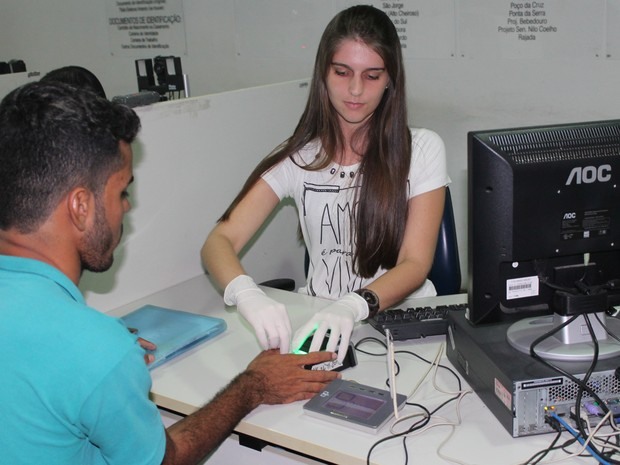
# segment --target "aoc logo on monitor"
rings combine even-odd
[[[597,167],[593,166],[577,167],[573,168],[569,174],[566,185],[577,184],[589,184],[597,182],[607,182],[611,180],[611,167],[608,163]]]

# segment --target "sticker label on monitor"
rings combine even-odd
[[[506,299],[509,300],[515,299],[535,296],[539,295],[539,280],[537,276],[532,276],[528,277],[524,277],[512,279],[508,279],[506,282]]]
[[[608,235],[611,222],[611,215],[609,210],[590,210],[585,212],[577,211],[564,212],[561,225],[561,236],[563,240],[570,240],[585,239]]]

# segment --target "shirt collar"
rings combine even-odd
[[[65,290],[70,297],[79,303],[85,304],[84,297],[78,288],[66,275],[56,268],[44,262],[38,260],[22,257],[0,255],[0,270],[4,270],[12,272],[34,274],[52,280],[59,286]]]

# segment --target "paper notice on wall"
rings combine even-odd
[[[488,59],[565,59],[598,58],[604,56],[603,49],[605,34],[604,22],[605,14],[605,5],[602,1],[564,0],[509,0],[494,2],[483,0],[460,1],[459,34],[461,57]]]
[[[390,18],[394,24],[401,43],[403,56],[406,59],[433,58],[450,58],[455,56],[456,39],[455,22],[455,0],[381,0],[372,2],[374,6],[383,10]]]
[[[182,0],[106,0],[107,16],[111,54],[139,57],[165,55],[186,55],[186,34]]]

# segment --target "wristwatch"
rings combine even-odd
[[[369,310],[368,314],[367,319],[372,319],[378,312],[380,307],[379,303],[379,299],[376,293],[368,289],[363,288],[355,291],[354,292],[361,296],[366,302]]]

